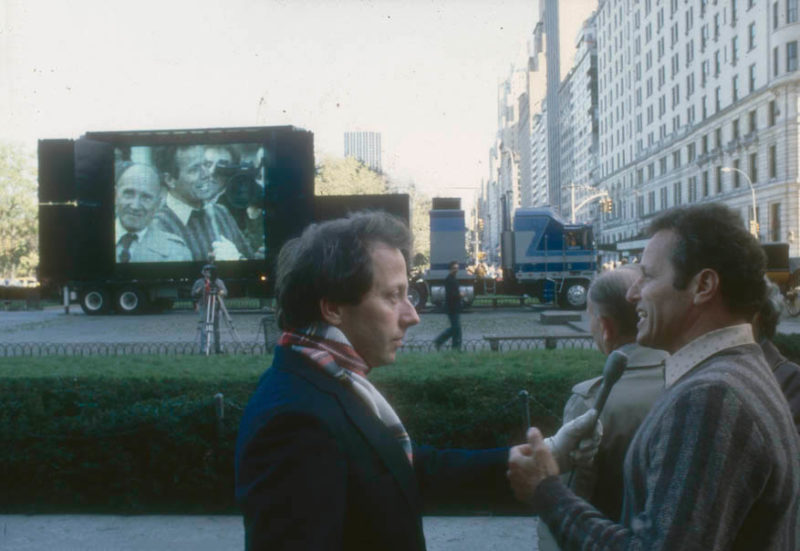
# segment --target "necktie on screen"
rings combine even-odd
[[[130,247],[133,242],[137,240],[138,237],[136,233],[129,233],[124,234],[120,240],[120,244],[122,245],[122,249],[119,256],[119,261],[122,263],[128,263],[131,257],[130,252]]]
[[[200,257],[205,258],[211,251],[212,238],[210,230],[210,224],[207,212],[203,209],[194,209],[191,214],[187,222],[187,228],[193,238],[198,244]]]

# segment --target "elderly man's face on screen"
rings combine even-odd
[[[161,188],[158,174],[153,168],[143,165],[133,165],[125,170],[119,178],[116,188],[116,212],[122,226],[130,232],[137,232],[147,227],[161,203]]]

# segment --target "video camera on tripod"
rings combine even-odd
[[[209,355],[213,347],[214,353],[220,353],[221,349],[220,342],[219,319],[220,312],[232,336],[237,344],[241,343],[226,307],[223,298],[227,293],[224,283],[218,278],[216,266],[209,264],[203,267],[201,271],[203,278],[196,283],[193,289],[193,295],[202,300],[201,319],[198,328],[198,338],[202,354]]]
[[[205,279],[205,293],[206,301],[212,295],[220,295],[220,288],[218,282],[217,269],[215,265],[211,264],[207,264],[202,268],[201,272]],[[225,292],[221,293],[224,297]]]

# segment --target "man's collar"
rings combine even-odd
[[[665,380],[667,389],[696,366],[713,355],[723,350],[737,346],[754,343],[751,324],[746,323],[727,327],[708,332],[685,345],[666,360]]]
[[[147,231],[147,227],[137,232],[130,232],[122,226],[118,218],[116,218],[115,227],[116,225],[115,232],[115,241],[118,245],[120,240],[126,233],[134,233],[137,237],[137,241],[141,241]]]
[[[175,214],[184,226],[188,223],[189,218],[194,208],[176,197],[170,193],[167,193],[166,200],[166,204]]]

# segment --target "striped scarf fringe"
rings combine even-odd
[[[410,437],[398,416],[386,399],[366,378],[370,368],[353,348],[345,335],[336,327],[320,323],[298,330],[283,332],[277,344],[281,346],[286,346],[308,358],[312,364],[351,389],[375,414],[381,420],[401,446],[409,461],[413,465],[413,455]]]

